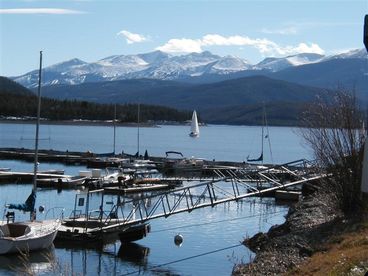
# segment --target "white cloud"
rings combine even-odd
[[[156,50],[159,50],[164,52],[175,53],[185,53],[198,52],[196,53],[202,52],[201,45],[201,41],[199,40],[188,39],[182,38],[184,39],[171,39],[164,45],[156,48]]]
[[[86,12],[80,11],[67,9],[49,8],[21,8],[19,9],[0,9],[0,14],[56,14],[60,15],[63,14],[82,14]]]
[[[128,44],[138,43],[146,41],[148,38],[144,36],[139,34],[135,34],[125,30],[123,30],[116,34],[118,35],[121,35],[125,37]]]
[[[289,55],[301,53],[313,53],[324,54],[324,50],[317,44],[313,43],[308,44],[303,42],[295,46],[289,46],[291,45],[283,46],[278,44],[270,40],[263,38],[259,38],[253,39],[246,36],[242,36],[238,35],[226,37],[216,34],[208,34],[197,40],[184,38],[180,39],[171,39],[162,46],[156,48],[156,50],[160,50],[166,52],[179,53],[202,52],[204,47],[217,46],[248,46],[256,48],[261,54],[268,55]]]
[[[307,53],[311,53],[324,54],[325,52],[324,50],[320,48],[318,44],[312,43],[309,46],[305,43],[301,43],[294,49],[298,52]]]
[[[261,31],[266,34],[272,34],[289,35],[294,35],[298,33],[298,29],[295,27],[294,27],[290,26],[292,27],[288,27],[277,29],[273,29],[263,28]]]

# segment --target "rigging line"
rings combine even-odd
[[[258,214],[241,217],[231,219],[227,219],[209,222],[194,224],[169,228],[156,230],[155,231],[151,231],[151,233],[155,233],[162,232],[179,229],[193,227],[205,225],[214,224],[224,222],[239,220],[249,218],[261,216],[264,214],[260,213],[256,213]],[[285,211],[277,211],[275,212],[267,213],[267,215],[272,215],[282,213]]]
[[[211,251],[195,255],[184,258],[177,260],[169,262],[162,264],[156,265],[149,268],[149,270],[153,271],[152,270],[160,267],[165,266],[176,263],[188,260],[195,258],[200,257],[211,254],[226,250],[234,248],[241,246],[245,246],[244,245],[240,243],[238,244],[229,246],[224,248],[218,249]],[[139,273],[141,273],[140,269],[135,271],[126,273],[122,275],[129,275]]]
[[[266,130],[267,134],[267,138],[269,146],[271,161],[272,164],[274,164],[272,150],[271,146],[271,142],[269,132],[269,130],[267,116],[266,108],[264,105],[264,110],[265,110],[264,114],[265,118]]]

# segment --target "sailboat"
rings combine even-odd
[[[36,221],[36,214],[35,207],[37,184],[38,156],[38,141],[40,120],[41,88],[42,56],[42,51],[40,51],[40,65],[39,72],[38,95],[37,121],[36,126],[35,152],[33,185],[31,193],[24,204],[10,204],[6,205],[6,208],[20,210],[24,212],[30,212],[30,221],[14,222],[14,212],[8,211],[6,215],[7,220],[6,223],[0,225],[0,254],[4,254],[19,253],[19,252],[40,250],[49,247],[53,242],[56,236],[60,224],[59,220]]]
[[[262,125],[261,136],[261,153],[259,157],[257,158],[249,158],[249,156],[247,157],[247,161],[250,162],[263,162],[264,144],[264,139],[268,139],[269,139],[269,135],[268,131],[266,114],[265,107],[263,107]],[[265,136],[265,133],[264,128],[266,124],[267,129],[267,133]],[[268,140],[269,144],[270,148],[271,147],[270,142],[270,140]],[[271,160],[272,158],[272,151],[271,153]]]
[[[199,129],[197,115],[195,109],[193,112],[191,124],[191,131],[189,135],[191,137],[199,137]]]

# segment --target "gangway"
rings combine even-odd
[[[138,198],[124,198],[117,203],[117,208],[121,213],[119,223],[121,225],[130,225],[145,222],[149,220],[165,217],[184,212],[190,212],[196,209],[207,207],[213,207],[217,205],[233,201],[238,201],[245,198],[255,196],[259,196],[270,192],[304,184],[322,179],[328,176],[328,174],[318,173],[312,163],[305,160],[299,160],[285,164],[255,170],[220,170],[216,171],[218,178],[211,180],[156,194],[148,195],[142,195]],[[103,228],[107,230],[117,225],[111,225]]]

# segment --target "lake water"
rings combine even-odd
[[[151,233],[145,238],[128,247],[120,245],[120,242],[110,243],[100,248],[74,247],[63,243],[49,250],[31,254],[28,261],[31,269],[38,275],[64,274],[69,275],[132,275],[136,274],[157,275],[229,275],[235,263],[247,262],[254,256],[249,250],[240,244],[244,237],[253,235],[259,231],[267,231],[272,225],[282,223],[289,207],[275,204],[273,199],[261,199],[255,198],[219,205],[213,208],[204,208],[188,213],[183,213],[164,219],[156,219],[151,222]],[[261,150],[261,128],[241,126],[202,126],[200,138],[195,139],[188,137],[189,127],[183,126],[163,126],[155,128],[140,128],[140,152],[147,150],[150,155],[164,156],[166,151],[173,150],[182,152],[187,157],[192,156],[209,159],[233,161],[243,161],[248,157],[258,157]],[[77,126],[43,125],[40,134],[40,148],[49,149],[102,152],[111,152],[113,148],[113,128],[101,126]],[[310,153],[302,146],[300,137],[296,133],[295,129],[283,127],[269,127],[269,138],[264,141],[265,148],[264,155],[266,163],[283,163],[303,158],[310,159]],[[0,124],[0,146],[34,148],[34,126],[26,124]],[[36,203],[44,205],[49,209],[53,207],[65,207],[67,216],[73,207],[76,191],[39,190]],[[129,127],[118,127],[116,134],[116,152],[136,153],[137,149],[137,128]],[[31,185],[9,185],[0,185],[0,205],[7,203],[25,199],[31,190]],[[15,257],[2,257],[0,259],[0,275],[14,275],[23,271],[22,262]],[[27,162],[0,160],[0,167],[10,167],[14,171],[32,171],[33,165]],[[69,166],[41,163],[39,169],[64,168],[67,174],[75,174],[87,168],[80,166]],[[179,247],[174,244],[174,237],[178,233],[184,237],[183,245]]]

